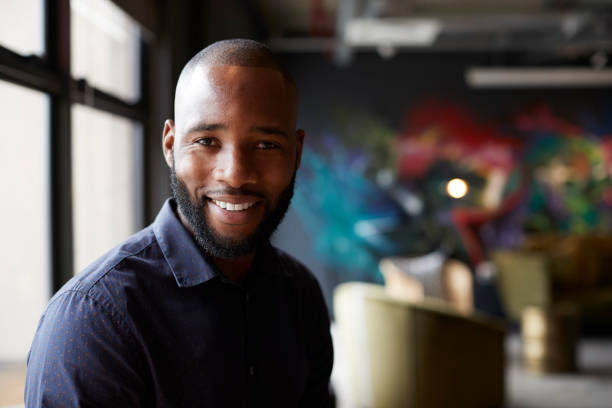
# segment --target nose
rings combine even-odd
[[[245,185],[251,184],[256,182],[256,172],[254,168],[252,159],[249,154],[239,147],[226,147],[218,155],[214,173],[216,181],[224,183],[233,188],[239,188]]]

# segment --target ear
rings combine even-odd
[[[303,143],[305,135],[305,134],[304,130],[300,129],[299,128],[296,132],[296,164],[295,169],[298,170],[300,166],[301,162],[301,158],[303,147]]]
[[[173,153],[174,144],[175,138],[175,127],[173,122],[171,119],[167,119],[164,124],[162,145],[163,149],[163,152],[166,162],[169,167],[172,167]]]

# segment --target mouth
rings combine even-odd
[[[219,207],[223,209],[231,212],[238,211],[244,211],[254,206],[259,200],[248,201],[242,202],[236,202],[234,203],[225,201],[217,200],[211,198],[210,201]]]
[[[258,197],[243,195],[213,195],[207,197],[208,206],[210,210],[211,221],[215,222],[217,227],[221,229],[221,225],[236,227],[241,226],[245,228],[250,228],[254,225],[258,225],[261,220],[263,213],[263,202],[265,201]]]

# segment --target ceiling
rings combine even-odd
[[[333,51],[341,58],[348,58],[354,50],[375,49],[385,58],[407,50],[438,51],[508,51],[544,53],[558,57],[573,57],[599,55],[599,60],[612,51],[612,0],[359,0],[253,0],[269,35],[270,44],[279,51]]]

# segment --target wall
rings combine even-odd
[[[353,113],[356,122],[360,122],[364,114],[372,117],[398,137],[410,126],[408,113],[429,103],[429,114],[432,106],[456,107],[477,127],[492,129],[497,133],[504,133],[504,127],[510,123],[514,128],[519,117],[534,107],[543,107],[555,118],[571,127],[575,123],[584,132],[590,132],[599,125],[606,126],[609,133],[611,98],[610,89],[538,89],[474,90],[467,87],[463,79],[465,67],[476,65],[490,65],[491,61],[504,61],[504,56],[473,53],[442,54],[422,53],[402,54],[385,61],[376,54],[362,53],[347,67],[336,67],[330,56],[315,54],[284,54],[283,58],[295,76],[300,92],[300,104],[299,125],[306,130],[306,145],[318,145],[334,127],[334,113],[340,108]],[[377,270],[369,274],[355,271],[347,271],[335,266],[315,249],[318,240],[325,238],[306,228],[299,213],[292,210],[276,234],[275,242],[309,266],[322,284],[329,305],[333,288],[339,282],[352,279],[380,281]],[[334,153],[329,151],[322,156],[333,157]],[[514,132],[518,140],[524,137]],[[349,197],[337,196],[339,201]],[[598,129],[599,135],[606,130]]]

